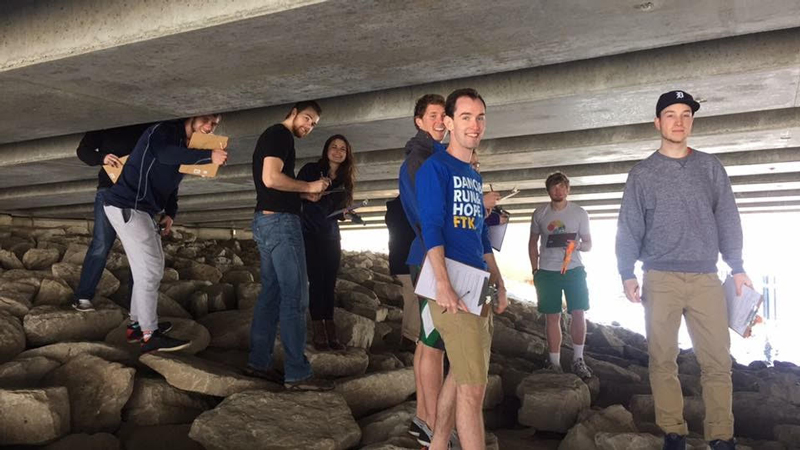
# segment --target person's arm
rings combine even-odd
[[[101,147],[102,140],[101,137],[103,131],[93,131],[85,133],[76,150],[78,158],[87,165],[92,166],[102,165],[106,152]]]
[[[627,298],[632,302],[641,303],[641,299],[638,282],[634,274],[634,266],[640,255],[641,245],[646,228],[645,219],[646,214],[644,193],[634,174],[629,174],[625,187],[618,219],[616,242],[615,246],[619,273],[622,279],[624,290]]]
[[[174,220],[177,215],[178,205],[177,201],[178,195],[178,187],[170,195],[170,196],[167,200],[164,210],[165,214],[170,217]]]
[[[484,259],[490,272],[490,283],[495,283],[498,294],[498,301],[496,306],[495,304],[495,312],[498,314],[502,314],[508,306],[507,292],[504,283],[499,267],[496,262],[493,252],[484,253]]]
[[[329,184],[328,178],[322,178],[312,182],[308,182],[294,179],[282,173],[284,162],[280,157],[268,156],[264,158],[262,173],[262,181],[266,187],[280,191],[287,192],[293,192],[311,194],[319,194],[325,190]],[[315,201],[319,199],[317,195],[316,200],[310,200]]]
[[[531,264],[532,272],[534,275],[539,269],[539,249],[538,245],[540,234],[538,224],[536,220],[535,212],[534,210],[531,220],[530,232],[528,246],[529,259]]]
[[[579,235],[580,239],[578,243],[577,250],[584,252],[589,252],[592,247],[592,242],[590,230],[589,219],[588,213],[584,209],[580,225],[579,231]]]
[[[160,124],[150,129],[145,133],[149,133],[147,145],[159,163],[170,165],[184,165],[207,164],[212,162],[212,150],[208,150],[190,149],[186,147],[172,144],[171,140],[170,131],[164,124]]]
[[[741,295],[742,284],[752,287],[752,282],[744,271],[742,254],[743,236],[740,217],[728,175],[721,163],[717,162],[717,169],[715,173],[715,180],[716,202],[714,206],[714,214],[718,232],[720,252],[724,261],[728,264],[731,269],[734,280],[737,295]]]

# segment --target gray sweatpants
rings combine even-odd
[[[158,326],[157,310],[159,287],[164,271],[164,257],[157,222],[147,213],[131,209],[131,214],[128,222],[124,220],[122,209],[105,204],[104,208],[106,216],[120,238],[126,253],[134,280],[132,293],[130,315],[132,321],[138,321],[143,331],[156,331]]]

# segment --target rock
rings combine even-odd
[[[364,349],[351,347],[346,350],[341,352],[321,351],[316,351],[308,344],[305,352],[315,376],[326,378],[338,378],[355,376],[364,374],[367,369],[369,361],[369,357]],[[273,355],[275,367],[282,367],[284,362],[284,352],[281,342],[276,342]]]
[[[168,384],[164,379],[156,378],[137,377],[134,382],[133,393],[122,411],[123,421],[141,426],[146,426],[190,423],[203,412],[213,408],[217,402],[214,398],[180,390]]]
[[[652,395],[636,395],[631,398],[629,409],[633,416],[637,424],[648,423],[655,423],[655,407]],[[701,397],[684,397],[684,418],[690,430],[699,433],[703,433],[704,404]]]
[[[201,358],[228,366],[233,369],[240,370],[245,368],[249,360],[249,351],[245,350],[226,349],[222,349],[210,347],[196,355]]]
[[[657,450],[663,447],[663,438],[657,437],[651,434],[643,433],[609,433],[601,432],[596,434],[595,439],[596,448],[600,450]]]
[[[379,300],[373,296],[370,296],[358,291],[339,291],[336,296],[340,301],[343,308],[351,312],[362,316],[377,322],[381,322],[385,320],[389,310],[382,306]]]
[[[416,389],[413,370],[411,367],[390,371],[373,373],[337,381],[335,391],[343,395],[354,416],[358,418],[395,406],[405,401]]]
[[[387,410],[365,417],[358,421],[359,426],[362,434],[360,445],[365,446],[372,444],[386,441],[391,438],[396,437],[404,437],[407,435],[409,424],[416,414],[416,402],[411,401],[403,403]]]
[[[362,285],[342,278],[338,278],[336,283],[335,290],[336,294],[351,292],[358,292],[376,300],[378,300],[378,298],[374,291]]]
[[[334,318],[337,328],[337,336],[339,340],[343,345],[367,349],[371,347],[375,332],[375,322],[340,308],[334,308]]]
[[[63,280],[57,279],[42,279],[40,287],[32,303],[37,306],[46,305],[66,305],[71,303],[74,294],[72,289]]]
[[[237,308],[241,310],[246,310],[254,308],[261,290],[261,283],[241,283],[237,285]]]
[[[75,243],[70,243],[67,247],[62,257],[61,262],[68,263],[76,265],[82,265],[86,254],[88,250],[88,246],[83,244]]]
[[[162,282],[159,287],[159,291],[173,299],[182,305],[185,305],[192,294],[206,286],[211,285],[211,282],[207,281],[193,280],[179,280],[181,281]]]
[[[118,363],[109,362],[89,354],[81,354],[71,359],[62,366],[49,373],[43,380],[46,385],[67,386],[69,393],[72,431],[83,432],[115,431],[121,423],[121,411],[132,392],[135,369],[125,367]]]
[[[800,425],[800,408],[780,399],[766,398],[756,392],[733,392],[733,410],[735,418],[735,427],[736,435],[758,439],[774,439],[773,431],[775,424]]]
[[[227,397],[216,409],[201,414],[191,426],[190,437],[200,443],[208,450],[248,450],[265,447],[265,439],[269,439],[269,449],[347,449],[356,445],[361,437],[361,432],[342,397],[334,393],[301,392],[297,393],[274,393],[258,391],[249,391]]]
[[[800,406],[800,376],[790,372],[775,373],[768,377],[761,379],[759,383],[759,390],[763,395],[781,399],[790,403],[796,406]]]
[[[218,283],[222,277],[222,272],[216,267],[210,265],[197,263],[185,268],[179,270],[180,278],[184,280],[198,280],[209,281],[212,283]]]
[[[12,252],[8,250],[0,250],[0,266],[4,269],[9,269],[7,270],[16,269],[24,269],[25,267],[18,257]]]
[[[70,432],[70,406],[67,388],[63,387],[22,390],[10,390],[0,389],[0,445],[25,444],[29,445],[44,444],[64,436]]]
[[[247,311],[234,310],[211,313],[197,321],[207,328],[211,336],[211,341],[210,346],[219,348],[236,349],[249,349],[250,345],[250,327],[252,319],[252,311]]]
[[[23,318],[24,329],[29,345],[38,346],[65,341],[102,340],[109,331],[117,326],[124,318],[122,311],[117,307],[112,307],[105,304],[96,306],[96,311],[88,313],[48,305],[35,307]]]
[[[387,310],[387,314],[386,321],[394,322],[398,322],[402,321],[403,313],[402,308],[391,306],[384,306]]]
[[[157,314],[160,317],[178,317],[187,319],[191,319],[192,315],[179,303],[165,294],[159,293],[158,297]]]
[[[598,432],[610,432],[614,433],[637,432],[632,415],[622,405],[614,405],[599,411],[591,411],[588,417],[570,429],[564,439],[559,446],[559,450],[583,449],[588,450],[598,449],[595,443],[595,437]]]
[[[45,249],[39,248],[32,248],[25,253],[22,259],[23,266],[30,270],[39,270],[46,269],[58,262],[60,258],[60,254],[58,250],[54,248],[49,248]]]
[[[541,371],[526,377],[517,389],[517,396],[523,402],[518,414],[518,423],[542,430],[564,433],[574,426],[581,411],[590,408],[590,395],[588,387],[575,375],[566,373],[560,374]]]
[[[72,450],[76,449],[85,450],[117,450],[121,449],[121,443],[114,435],[107,433],[97,433],[91,435],[83,433],[69,435],[49,445],[43,447],[43,450]]]
[[[179,273],[176,269],[169,267],[165,267],[164,269],[164,273],[162,277],[162,282],[172,282],[179,281],[180,279]]]
[[[530,360],[539,360],[545,357],[547,353],[546,341],[536,336],[516,330],[505,325],[501,321],[495,320],[492,342],[492,351],[500,353],[504,355],[521,357]]]
[[[10,281],[15,281],[21,283],[29,284],[37,288],[39,287],[42,279],[52,277],[52,271],[35,271],[24,269],[14,269],[12,270],[7,270],[2,274],[3,282]]]
[[[639,383],[643,381],[638,374],[611,363],[590,358],[585,358],[587,364],[592,370],[595,376],[606,382],[629,383]]]
[[[203,447],[189,437],[190,424],[149,426],[141,427],[130,424],[125,424],[117,434],[119,438],[124,444],[124,448],[134,450],[144,449],[149,450],[203,450]]]
[[[141,356],[140,361],[166,378],[167,382],[171,385],[182,390],[221,397],[225,397],[240,392],[251,389],[278,390],[283,388],[279,385],[260,379],[247,377],[227,366],[192,356],[176,354],[163,355],[165,354],[148,353]]]
[[[353,268],[341,267],[338,273],[338,278],[344,279],[353,282],[357,284],[363,284],[367,281],[372,279],[372,272],[366,269],[358,268]],[[377,289],[375,294],[378,294]]]
[[[15,282],[5,282],[0,285],[0,310],[19,318],[24,317],[29,311],[32,306],[32,301],[39,287],[25,283]]]
[[[207,294],[208,298],[208,308],[209,312],[216,312],[229,310],[233,310],[237,308],[237,300],[234,286],[230,284],[213,284],[202,289],[203,292]]]
[[[773,432],[776,440],[790,448],[800,448],[800,425],[774,425]]]
[[[390,353],[374,354],[369,354],[369,364],[367,370],[370,373],[374,372],[399,369],[406,366],[395,355]]]
[[[0,386],[11,389],[28,389],[40,387],[40,380],[48,373],[62,364],[58,361],[42,356],[35,356],[27,358],[18,358],[0,365]]]
[[[483,403],[483,410],[491,409],[499,405],[503,402],[504,396],[503,386],[501,377],[498,375],[489,375]]]
[[[173,329],[167,334],[173,338],[191,341],[191,345],[187,348],[180,351],[183,353],[188,354],[195,354],[204,350],[208,347],[211,339],[210,335],[207,329],[193,320],[175,317],[159,317],[159,321],[168,321],[172,323]],[[140,349],[138,344],[129,344],[126,339],[127,321],[123,321],[120,325],[106,335],[105,342],[113,346],[127,350],[134,360],[140,355]]]
[[[377,296],[384,302],[389,305],[402,308],[403,302],[403,290],[402,286],[393,283],[381,282],[374,282],[372,288]]]
[[[208,315],[209,313],[208,294],[201,291],[197,291],[192,293],[188,300],[187,305],[188,312],[196,319],[199,319]]]
[[[604,407],[610,406],[616,404],[628,405],[634,395],[650,395],[652,392],[648,381],[637,383],[605,381],[601,381],[599,395],[595,402],[595,406]]]
[[[90,354],[111,362],[118,362],[128,366],[133,366],[136,362],[136,358],[131,358],[130,354],[123,348],[114,346],[101,342],[62,342],[28,350],[20,354],[18,358],[44,357],[55,360],[62,364],[81,354]]]
[[[19,319],[11,315],[0,310],[0,364],[10,360],[23,351],[26,345],[26,338],[22,324]]]
[[[253,283],[255,280],[253,274],[248,271],[244,270],[230,270],[223,275],[220,281],[222,283],[228,283],[237,286],[244,283]]]
[[[81,270],[81,266],[67,263],[57,263],[52,265],[52,275],[63,280],[75,291],[79,283]],[[109,297],[116,292],[120,285],[119,280],[115,277],[105,268],[96,289],[96,296]]]

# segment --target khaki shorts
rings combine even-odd
[[[460,311],[456,314],[449,313],[443,314],[443,309],[434,302],[430,300],[429,305],[435,326],[444,341],[451,370],[458,385],[484,385],[488,383],[488,374],[493,327],[492,313],[484,317]]]
[[[413,342],[417,342],[420,332],[420,314],[418,298],[414,293],[414,287],[412,283],[411,275],[397,275],[403,286],[403,307],[402,330],[402,336]]]

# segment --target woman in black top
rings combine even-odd
[[[318,350],[345,350],[344,346],[338,341],[333,317],[334,305],[334,293],[341,257],[340,235],[338,221],[347,219],[343,212],[330,216],[335,212],[351,206],[353,201],[353,191],[355,180],[355,161],[350,144],[343,135],[333,135],[325,142],[321,158],[317,162],[309,163],[303,166],[297,176],[299,180],[314,181],[327,176],[332,183],[318,201],[314,202],[303,200],[301,218],[305,244],[306,260],[309,283],[309,309],[312,321],[314,347]]]

